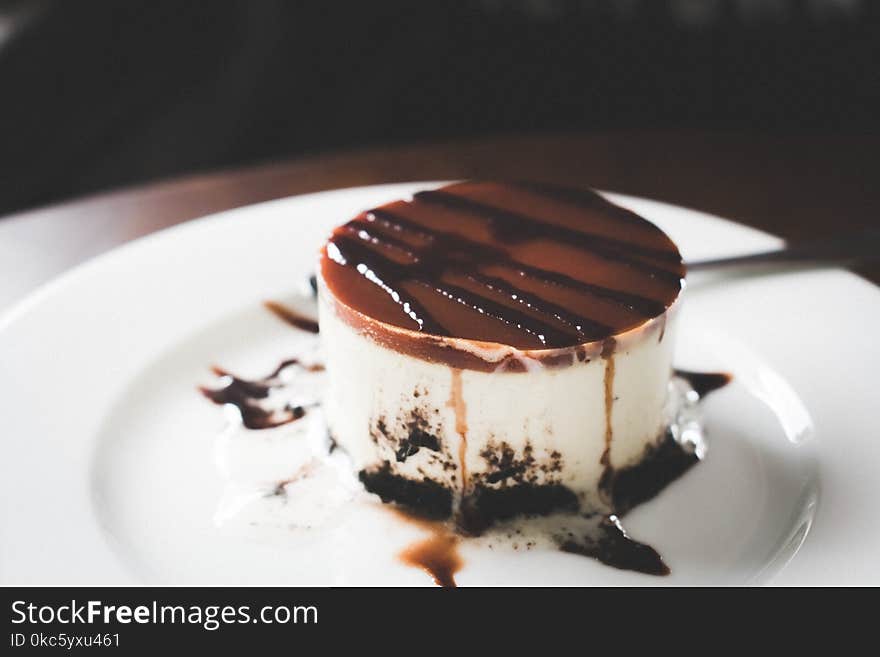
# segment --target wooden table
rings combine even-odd
[[[657,199],[714,213],[792,239],[811,238],[876,225],[880,214],[880,137],[762,137],[753,135],[690,133],[623,133],[504,137],[403,146],[306,157],[244,169],[189,176],[170,181],[125,189],[0,218],[0,310],[66,269],[126,241],[205,214],[279,197],[335,188],[398,181],[467,178],[523,178],[585,185]],[[857,270],[864,276],[880,284],[880,265]]]

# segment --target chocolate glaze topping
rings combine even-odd
[[[507,345],[524,350],[563,349],[601,340],[636,327],[661,314],[678,298],[685,270],[677,247],[659,228],[635,214],[609,202],[594,192],[530,183],[465,182],[415,194],[411,200],[398,201],[364,212],[334,231],[322,252],[321,275],[334,298],[344,306],[342,314],[350,323],[371,318],[390,325],[439,338],[460,338]]]

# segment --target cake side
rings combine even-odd
[[[532,362],[529,368],[459,369],[390,349],[374,336],[385,329],[378,324],[365,333],[345,321],[321,282],[318,302],[323,341],[334,346],[325,353],[329,385],[325,402],[329,427],[334,440],[347,451],[365,486],[385,499],[413,507],[433,517],[447,517],[473,507],[483,516],[505,517],[514,513],[546,513],[557,509],[610,510],[601,486],[609,471],[633,465],[664,435],[666,388],[670,376],[674,327],[674,312],[620,336],[615,350],[602,355],[602,344],[586,345],[578,353],[590,353],[566,367],[543,367],[523,353],[519,356]]]
[[[658,445],[666,432],[665,401],[670,377],[677,301],[683,288],[684,265],[676,245],[655,225],[593,192],[532,183],[461,182],[368,210],[335,229],[323,247],[318,281],[319,313],[330,384],[326,402],[329,426],[335,441],[348,451],[364,485],[384,500],[404,504],[433,517],[454,517],[474,532],[491,521],[517,514],[543,514],[557,510],[610,512],[615,472],[631,467]]]

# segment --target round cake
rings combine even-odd
[[[542,514],[560,510],[609,511],[609,491],[616,474],[645,460],[664,437],[677,302],[683,288],[684,266],[676,245],[654,224],[588,190],[521,182],[461,182],[368,210],[335,229],[322,249],[318,280],[320,324],[329,385],[324,405],[332,438],[349,454],[365,486],[385,501],[399,503],[429,517],[479,518],[478,524],[521,514]]]

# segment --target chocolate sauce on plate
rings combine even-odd
[[[561,551],[594,558],[605,564],[619,569],[639,572],[644,574],[665,576],[671,572],[658,552],[648,545],[632,539],[626,532],[616,515],[602,517],[594,531],[577,537],[569,538],[561,542],[559,547]]]
[[[457,586],[454,576],[465,565],[458,551],[461,537],[449,529],[445,523],[423,518],[417,514],[406,512],[394,506],[390,507],[397,517],[430,533],[428,537],[416,541],[404,549],[399,555],[402,562],[408,565],[420,568],[427,572],[438,586],[452,588]]]
[[[297,359],[289,359],[280,363],[274,371],[265,377],[252,380],[239,378],[218,367],[211,368],[216,375],[225,379],[225,385],[219,388],[199,387],[200,392],[207,398],[218,405],[234,405],[240,412],[243,424],[247,429],[260,430],[273,428],[296,421],[306,415],[307,407],[302,405],[295,406],[288,404],[279,409],[266,408],[261,402],[269,397],[271,390],[282,385],[279,377],[284,370],[290,367],[299,367],[309,371],[322,371],[323,365],[304,365]]]
[[[274,301],[265,301],[264,306],[278,318],[296,328],[315,334],[319,333],[319,325],[314,319],[304,316],[292,309]]]

